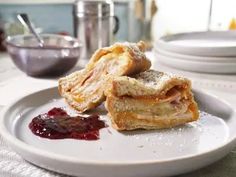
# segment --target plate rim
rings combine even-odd
[[[210,150],[206,150],[201,153],[182,156],[177,158],[170,158],[163,160],[150,160],[128,161],[123,162],[119,161],[107,161],[85,160],[81,160],[76,158],[58,154],[58,153],[51,152],[44,150],[39,149],[32,145],[30,145],[20,140],[14,136],[10,133],[5,125],[5,120],[10,109],[21,100],[27,97],[29,97],[39,93],[57,89],[57,85],[49,88],[43,89],[29,93],[27,93],[19,97],[12,101],[9,105],[4,107],[0,114],[0,133],[2,137],[11,148],[18,154],[23,155],[15,148],[26,151],[36,156],[40,156],[46,159],[52,159],[56,161],[62,161],[68,163],[73,163],[87,165],[105,166],[103,165],[113,166],[120,165],[118,166],[135,165],[145,165],[160,164],[172,162],[176,162],[184,160],[189,160],[196,157],[200,157],[205,155],[209,153],[214,153],[223,149],[227,147],[233,147],[229,149],[231,149],[236,146],[236,135],[232,138],[227,140],[219,146]],[[206,94],[219,100],[218,97],[213,94],[207,93],[200,89],[192,89],[196,92]],[[233,116],[236,117],[236,110],[232,108],[230,104],[224,100],[220,100],[222,102],[231,108]],[[20,156],[23,158],[25,156]]]
[[[156,51],[156,55],[157,54],[160,56],[162,56],[170,59],[171,60],[178,62],[179,61],[184,62],[188,62],[188,64],[196,64],[207,65],[211,66],[209,65],[218,66],[216,67],[220,66],[224,65],[223,64],[227,66],[228,64],[228,66],[231,65],[236,65],[236,61],[235,63],[223,62],[222,63],[218,62],[205,62],[194,60],[190,60],[184,59],[180,57],[175,56],[177,57],[175,57],[169,56]],[[235,71],[236,73],[236,68]]]
[[[236,36],[236,32],[234,31],[226,31],[228,32],[222,31],[200,31],[198,32],[187,32],[179,33],[168,35],[163,36],[154,42],[154,46],[156,46],[162,49],[169,51],[176,52],[176,53],[192,55],[199,56],[207,56],[211,57],[212,56],[218,57],[223,57],[228,56],[228,57],[232,56],[236,56],[236,52],[232,52],[233,51],[236,51],[236,45],[234,46],[227,46],[229,47],[221,46],[212,46],[214,47],[208,46],[188,46],[186,45],[180,46],[176,44],[171,43],[169,42],[174,40],[172,39],[178,39],[182,36],[199,35],[207,35],[223,34],[228,36],[232,36],[232,35]],[[228,50],[232,51],[229,54],[226,55],[221,53],[225,53],[226,49],[228,53]],[[198,52],[201,51],[201,53]],[[211,54],[213,53],[214,55]]]
[[[197,73],[216,74],[223,74],[227,75],[234,74],[236,73],[236,67],[235,69],[236,63],[228,63],[224,62],[224,66],[225,68],[226,66],[229,67],[230,65],[230,70],[229,68],[222,70],[222,65],[223,63],[205,62],[190,60],[183,59],[178,57],[172,57],[155,52],[155,56],[158,58],[158,62],[167,66],[173,68],[181,70],[190,72],[192,71]],[[173,62],[178,63],[178,65],[174,65]],[[208,67],[207,71],[206,68],[206,67]],[[179,63],[182,63],[182,66],[181,64]],[[183,65],[184,64],[185,62],[185,65]],[[197,65],[198,67],[195,66]],[[209,68],[210,66],[210,70]],[[220,68],[221,70],[219,70]]]
[[[222,64],[226,63],[233,64],[231,63],[236,64],[236,56],[227,57],[217,56],[218,57],[210,56],[201,56],[193,55],[178,53],[171,51],[170,51],[154,46],[155,47],[151,50],[155,53],[158,53],[160,55],[164,55],[170,57],[174,59],[179,59],[189,61],[193,61],[205,63],[208,63],[215,64],[213,63]],[[207,61],[206,59],[207,57]]]

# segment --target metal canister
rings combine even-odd
[[[81,59],[85,62],[89,59],[96,49],[110,45],[112,42],[113,35],[118,29],[118,23],[114,24],[114,22],[118,22],[118,18],[114,18],[114,6],[112,0],[77,0],[74,5],[73,11],[74,23],[74,34],[82,43],[83,47],[81,55]]]

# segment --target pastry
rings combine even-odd
[[[113,127],[119,130],[148,129],[156,129],[169,128],[189,122],[197,120],[199,116],[197,104],[194,100],[191,90],[191,83],[188,79],[174,75],[152,70],[149,70],[128,78],[127,76],[116,77],[111,80],[105,93],[107,98],[106,99],[105,106],[108,111],[108,114],[111,119]]]
[[[79,112],[83,112],[94,108],[99,105],[105,100],[104,91],[107,85],[107,82],[111,77],[136,74],[147,70],[150,68],[151,64],[143,52],[145,51],[145,46],[143,42],[135,43],[129,43],[117,43],[109,47],[99,49],[94,53],[89,62],[84,69],[71,74],[63,78],[59,79],[59,91],[62,97],[64,97],[68,104]]]

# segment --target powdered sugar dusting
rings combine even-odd
[[[167,155],[179,154],[188,154],[186,153],[191,152],[197,148],[205,149],[214,148],[218,144],[222,143],[227,140],[228,135],[228,131],[227,127],[225,123],[222,119],[210,114],[200,111],[200,120],[193,122],[180,126],[168,129],[148,131],[144,131],[141,133],[138,131],[127,133],[127,135],[132,137],[133,144],[138,144],[138,147],[134,147],[141,151],[145,149],[149,149],[152,153],[154,155],[158,156],[158,158],[162,158],[163,154]],[[221,131],[216,131],[217,128]]]
[[[133,54],[133,58],[136,59],[140,60],[143,59],[147,59],[147,58],[143,51],[142,52],[138,46],[139,43],[132,43],[128,42],[120,43],[119,42],[115,43],[112,47],[119,46],[123,48],[128,51],[128,52]],[[109,47],[105,48],[104,49],[108,50],[111,48]]]
[[[134,54],[135,58],[136,59],[140,59],[140,60],[144,58],[146,58],[145,54],[141,51],[136,43],[131,43],[125,42],[124,45],[128,47],[128,51],[129,50]]]
[[[139,81],[150,87],[154,87],[156,88],[161,87],[161,85],[165,84],[169,81],[174,79],[177,80],[187,82],[189,82],[189,80],[185,78],[169,73],[168,74],[166,73],[153,70],[149,70],[144,72],[143,72],[134,76],[134,78],[135,78]]]

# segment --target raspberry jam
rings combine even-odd
[[[95,140],[99,139],[99,130],[102,128],[106,127],[106,123],[101,120],[100,120],[98,115],[92,115],[88,117],[76,116],[73,117],[67,114],[67,112],[61,108],[54,108],[47,112],[48,113],[41,114],[33,118],[29,125],[29,127],[34,134],[41,137],[45,138],[54,139],[60,139],[69,138],[76,139],[91,140]]]

